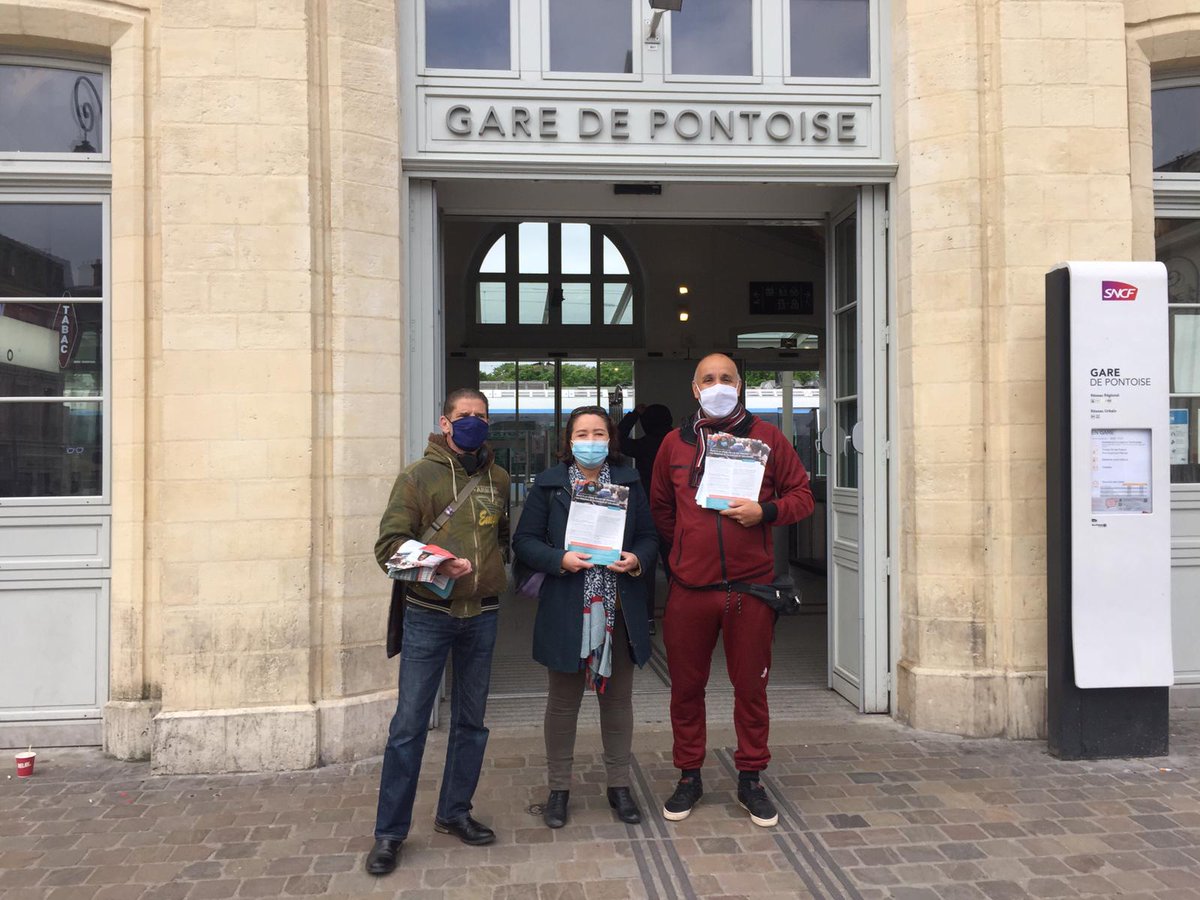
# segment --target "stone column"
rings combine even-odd
[[[260,3],[163,0],[161,16],[160,84],[162,291],[150,325],[151,379],[148,438],[149,589],[161,607],[162,710],[154,719],[152,761],[156,772],[187,772],[304,768],[317,762],[313,551],[316,317],[323,302],[314,278],[314,197],[312,23],[305,2]]]
[[[347,0],[322,6],[318,22],[320,71],[320,178],[323,219],[320,266],[324,304],[317,314],[318,429],[314,564],[320,590],[316,694],[320,727],[321,762],[342,761],[380,753],[396,698],[396,662],[387,660],[382,646],[390,588],[372,555],[380,518],[401,463],[402,432],[400,171],[396,20],[394,0]]]
[[[918,727],[973,735],[1036,736],[1044,732],[1045,655],[1044,272],[1065,259],[1129,259],[1131,251],[1130,165],[1124,94],[1126,71],[1120,0],[909,0],[897,4],[894,35],[899,178],[895,219],[898,273],[902,558],[899,717]]]

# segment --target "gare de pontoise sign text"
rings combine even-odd
[[[577,103],[541,104],[461,102],[441,98],[432,101],[430,113],[436,140],[487,142],[674,144],[725,146],[799,145],[811,147],[848,148],[866,146],[866,106],[803,104],[770,107],[747,104],[704,106],[647,102],[600,106]]]

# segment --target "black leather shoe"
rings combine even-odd
[[[365,868],[368,874],[378,876],[390,874],[396,867],[399,853],[402,845],[402,841],[387,839],[377,839],[373,847],[366,857]]]
[[[563,828],[568,820],[568,810],[569,790],[551,790],[543,809],[543,820],[546,826],[553,829]]]
[[[469,815],[465,815],[460,818],[449,821],[435,819],[435,830],[440,833],[447,834],[452,834],[468,845],[484,845],[492,843],[496,837],[495,832],[491,829],[475,820]]]
[[[637,824],[641,822],[641,816],[639,808],[634,800],[628,787],[611,787],[606,790],[609,804],[615,811],[618,818],[623,822],[630,824]]]

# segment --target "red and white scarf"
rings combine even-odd
[[[708,436],[717,433],[726,433],[742,436],[748,433],[754,421],[753,417],[740,401],[726,417],[706,417],[701,408],[683,425],[684,430],[690,428],[696,439],[696,450],[689,474],[689,486],[698,487],[704,471]]]

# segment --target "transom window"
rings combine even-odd
[[[1190,79],[1175,80],[1156,86],[1152,93],[1153,149],[1153,163],[1155,172],[1200,173],[1200,77]]]
[[[508,70],[512,68],[512,53],[510,0],[423,0],[426,67],[435,69]]]
[[[20,60],[0,61],[0,154],[50,156],[69,154],[85,157],[107,157],[106,123],[104,117],[106,86],[103,71],[88,68]]]
[[[790,49],[789,74],[795,78],[865,78],[870,76],[870,0],[788,0]]]
[[[635,322],[635,287],[628,261],[607,229],[585,223],[525,222],[504,226],[487,247],[473,279],[475,325],[587,326],[629,326]]]
[[[647,0],[416,0],[423,41],[424,70],[435,74],[492,73],[492,77],[521,77],[534,72],[550,77],[611,76],[616,80],[748,80],[763,77],[793,80],[871,79],[875,0],[684,0],[681,10],[664,13],[651,34],[649,23],[656,20]],[[777,34],[787,36],[779,53]]]
[[[753,20],[754,7],[753,0],[686,0],[685,9],[671,15],[669,39],[671,72],[678,75],[749,76],[755,73],[755,54]]]

